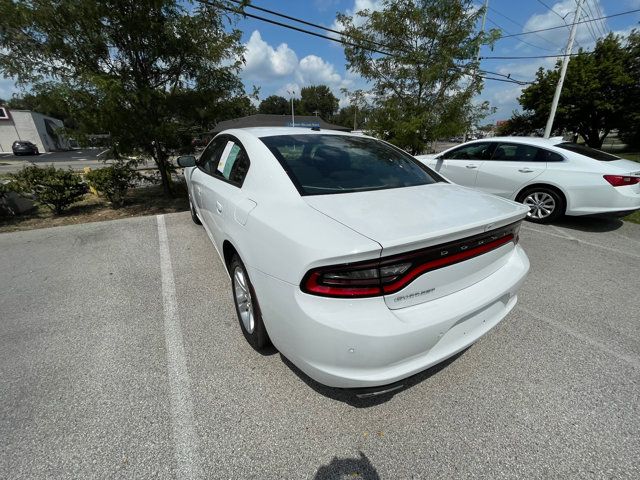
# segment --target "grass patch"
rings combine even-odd
[[[61,215],[54,215],[49,208],[39,206],[29,212],[17,216],[0,219],[0,233],[44,228],[67,225],[102,221],[139,216],[178,212],[188,210],[189,206],[186,187],[183,183],[174,183],[175,198],[167,198],[163,196],[161,186],[142,187],[130,190],[126,196],[125,205],[119,209],[112,209],[106,199],[90,194],[85,195],[82,201],[75,204]]]
[[[622,158],[623,158],[631,160],[638,162],[640,162],[640,152],[621,152],[616,154]]]
[[[640,224],[640,210],[639,210],[623,218],[624,221],[628,221],[633,223]]]

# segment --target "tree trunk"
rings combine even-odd
[[[160,174],[164,196],[169,198],[173,197],[173,192],[171,186],[171,179],[168,170],[168,157],[166,153],[158,144],[157,142],[153,142],[151,150],[153,152],[152,155]]]

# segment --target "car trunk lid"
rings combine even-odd
[[[305,201],[315,209],[380,244],[382,261],[389,257],[427,253],[432,256],[422,256],[420,261],[436,261],[435,255],[442,258],[457,255],[454,263],[436,263],[435,267],[418,274],[404,288],[385,295],[385,300],[390,309],[401,308],[431,300],[462,289],[485,278],[506,263],[509,253],[514,249],[514,242],[508,240],[487,250],[486,244],[500,240],[484,234],[498,231],[503,227],[519,222],[526,214],[527,208],[510,201],[462,187],[444,183],[374,191],[304,197]],[[474,253],[470,256],[464,251]]]

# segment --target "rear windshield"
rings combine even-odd
[[[556,145],[557,147],[577,153],[588,157],[596,160],[605,161],[611,161],[618,160],[621,158],[614,155],[609,154],[599,150],[591,148],[587,146],[569,142],[565,142]]]
[[[411,156],[383,142],[371,138],[323,134],[305,134],[303,135],[287,135],[263,137],[261,139],[279,161],[297,188],[301,195],[315,195],[407,187],[429,184],[444,180],[436,174],[430,171]]]

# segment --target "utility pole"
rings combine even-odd
[[[292,91],[287,90],[287,92],[290,96],[291,100],[291,111],[292,123],[292,127],[295,127],[295,123],[294,106],[294,100],[295,90],[290,90]]]
[[[572,50],[573,44],[575,39],[579,14],[581,8],[584,0],[577,0],[577,5],[572,26],[561,69],[560,75],[553,99],[549,116],[545,127],[544,138],[548,138],[550,137],[557,108],[563,85]]]

